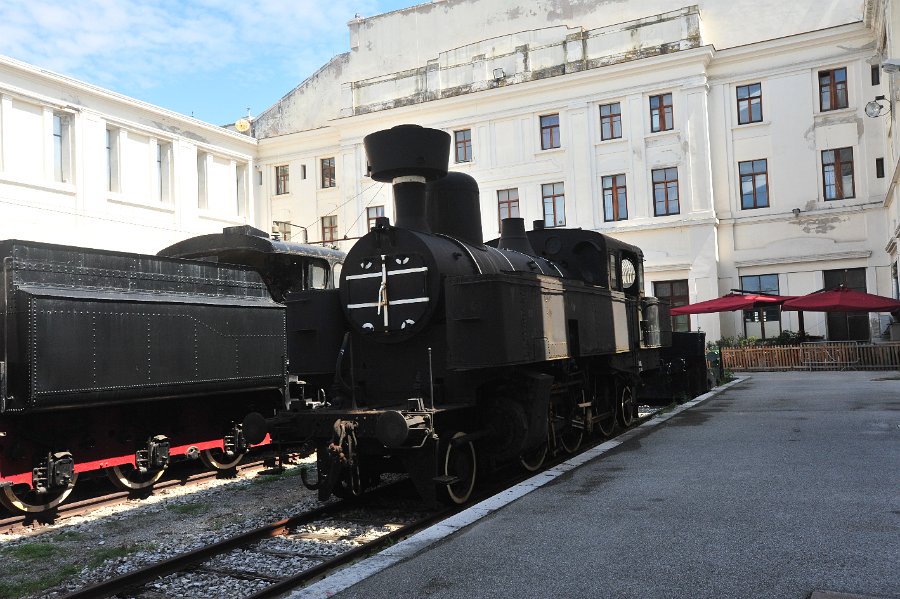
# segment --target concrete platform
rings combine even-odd
[[[665,420],[657,418],[577,459],[540,475],[437,526],[291,596],[295,597],[436,598],[512,597],[759,598],[797,598],[840,596],[900,597],[900,374],[894,372],[755,373],[725,389],[696,400]]]

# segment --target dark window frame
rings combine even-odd
[[[622,139],[621,110],[621,102],[613,102],[606,104],[599,105],[601,132],[601,140]],[[607,109],[605,114],[603,109]]]
[[[454,130],[454,136],[456,156],[455,163],[466,163],[472,161],[472,146],[471,129]]]
[[[540,116],[541,150],[555,149],[561,147],[560,122],[559,113],[553,113]]]
[[[689,280],[685,279],[679,279],[677,280],[666,280],[653,282],[654,296],[670,303],[670,307],[676,307],[690,304],[689,289]],[[683,332],[690,331],[691,320],[689,315],[672,315],[671,320],[672,330],[676,332]],[[680,289],[683,286],[684,293],[675,294],[676,287]],[[668,288],[668,293],[662,292]]]
[[[768,273],[759,275],[742,275],[739,277],[740,287],[743,291],[767,294],[780,295],[780,288],[779,275],[776,273]],[[775,336],[781,331],[781,311],[779,307],[775,306],[756,310],[743,310],[744,335],[747,336],[747,332],[746,327],[747,323],[752,323],[759,322],[760,316],[764,316],[765,322],[778,322],[779,329]],[[774,285],[770,284],[774,280]]]
[[[552,183],[542,184],[542,204],[545,227],[548,228],[562,227],[566,226],[565,207],[565,193],[564,182],[554,182]],[[561,200],[562,214],[562,219],[559,223],[557,205],[558,200]],[[552,223],[547,221],[547,216],[552,216]],[[548,203],[552,210],[548,213]],[[557,192],[557,185],[561,191]]]
[[[384,205],[379,205],[377,206],[373,206],[367,207],[367,227],[366,231],[369,231],[375,226],[376,218],[384,216]]]
[[[736,86],[736,95],[738,122],[739,125],[754,123],[763,121],[763,113],[761,83],[756,83]],[[742,107],[746,112],[746,120],[742,118]],[[754,116],[754,109],[759,113]]]
[[[275,176],[276,186],[275,195],[285,195],[290,193],[289,181],[290,177],[290,172],[289,165],[285,164],[286,165],[275,165]]]
[[[321,224],[322,242],[330,242],[337,241],[337,215],[328,215],[321,218]]]
[[[623,173],[613,175],[603,176],[601,180],[603,197],[604,217],[604,222],[610,222],[623,221],[628,219],[627,201],[627,190],[626,175]],[[624,214],[622,214],[620,208],[624,204]]]
[[[518,188],[509,188],[505,189],[497,190],[498,212],[498,224],[503,218],[504,206],[506,209],[507,217],[520,217],[520,198],[518,192]],[[512,214],[514,208],[515,215]]]
[[[825,201],[834,201],[855,198],[855,181],[853,147],[844,147],[825,150],[821,153],[822,166],[823,197]],[[850,178],[850,195],[845,194],[844,179],[848,174]],[[834,178],[834,184],[829,186],[828,181],[829,172]],[[832,162],[826,162],[826,157],[830,153],[832,157]],[[833,197],[829,197],[829,187],[833,187]],[[842,172],[849,166],[849,173]],[[849,153],[849,160],[846,160],[846,153]]]
[[[819,95],[820,111],[823,112],[847,108],[849,105],[849,93],[846,67],[824,70],[818,72]]]
[[[850,312],[827,312],[826,317],[826,325],[827,337],[829,341],[866,341],[870,340],[872,333],[870,326],[868,313]],[[842,285],[851,290],[867,292],[867,267],[857,267],[856,268],[836,269],[823,270],[823,287],[829,289]]]
[[[652,170],[651,175],[653,190],[654,216],[668,216],[680,214],[680,198],[678,176],[678,171],[677,167],[666,167]],[[657,191],[663,190],[665,209],[664,213],[659,211],[659,203],[657,199]],[[674,199],[670,197],[671,185],[674,182]],[[656,180],[657,173],[662,173],[663,178],[659,181]],[[674,171],[675,179],[669,179],[669,175]],[[675,211],[671,210],[671,203],[674,203]]]
[[[651,131],[654,132],[668,131],[673,129],[674,123],[674,112],[673,97],[671,92],[654,95],[649,97],[650,114],[651,122]]]
[[[770,197],[768,181],[767,159],[754,159],[756,160],[742,161],[738,162],[738,167],[740,186],[741,208],[743,210],[765,208],[770,206]],[[765,191],[765,195],[764,199],[760,200],[758,193],[757,177],[763,176],[763,188]],[[747,194],[744,186],[745,182],[751,182],[751,193]],[[746,201],[749,197],[752,204],[748,206]],[[744,172],[745,165],[748,165],[749,170]],[[757,170],[761,162],[762,170]]]
[[[321,187],[323,189],[336,187],[336,173],[335,158],[332,157],[320,159],[321,175]]]

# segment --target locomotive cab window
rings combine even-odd
[[[621,291],[621,288],[619,284],[618,270],[617,259],[614,254],[609,254],[609,288],[616,290]]]
[[[310,264],[309,281],[310,288],[315,289],[325,289],[327,286],[327,269],[321,265]]]

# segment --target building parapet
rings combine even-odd
[[[341,91],[341,117],[348,117],[553,77],[659,55],[696,48],[703,45],[700,26],[700,14],[697,6],[689,6],[681,9],[623,23],[590,30],[557,26],[517,33],[488,39],[443,52],[424,66],[372,78],[343,83]]]

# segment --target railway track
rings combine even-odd
[[[203,590],[216,589],[216,595],[257,599],[275,597],[304,586],[442,519],[457,511],[453,509],[436,510],[425,507],[407,482],[401,481],[368,492],[361,497],[332,503],[237,535],[199,549],[181,554],[65,595],[69,599],[80,599],[109,597],[147,599],[171,596],[205,596]],[[480,489],[482,498],[529,478],[534,473],[521,473]],[[548,469],[572,456],[561,453],[547,462]],[[658,409],[642,408],[638,422],[651,417]],[[584,444],[583,451],[605,440],[596,439]]]
[[[96,510],[121,504],[141,495],[126,491],[105,492],[103,489],[99,495],[90,495],[82,499],[65,503],[48,513],[40,514],[13,515],[0,509],[0,534],[26,534],[40,532],[45,526],[58,524],[69,518],[86,515]],[[218,478],[223,473],[209,470],[184,474],[159,481],[148,494],[169,488],[195,485]],[[238,466],[239,471],[243,472],[264,470],[264,457],[259,457]]]
[[[175,595],[190,596],[190,589],[216,589],[216,595],[257,599],[276,596],[305,584],[436,522],[450,514],[450,509],[437,510],[424,507],[406,480],[384,486],[360,497],[324,505],[316,509],[245,532],[197,550],[191,551],[65,595],[66,599],[100,598],[114,596],[122,598],[149,598]]]

